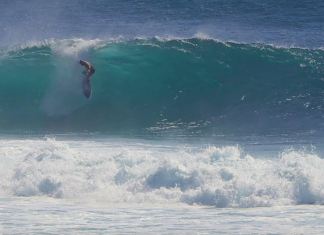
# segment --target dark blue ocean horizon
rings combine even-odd
[[[73,0],[69,1],[55,0],[48,2],[31,1],[4,1],[0,3],[0,9],[2,13],[0,17],[0,45],[21,44],[30,41],[41,41],[52,38],[59,39],[79,38],[90,39],[98,38],[105,39],[121,37],[132,39],[138,37],[151,38],[157,36],[166,38],[171,37],[190,38],[199,33],[208,35],[212,38],[224,41],[232,41],[249,43],[256,42],[286,46],[295,46],[311,48],[318,48],[323,46],[323,17],[324,4],[317,1],[299,1],[287,0],[283,1],[257,0],[230,1],[224,0],[196,0],[190,1],[186,0],[176,1],[169,0],[158,2],[146,0],[128,1],[117,1],[89,0],[81,1]]]

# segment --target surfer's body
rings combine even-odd
[[[82,73],[83,74],[86,76],[83,78],[82,87],[84,96],[88,99],[91,97],[91,86],[90,77],[94,74],[95,70],[93,66],[92,66],[90,62],[82,60],[80,60],[79,63],[86,68]]]
[[[82,74],[86,75],[86,78],[85,79],[89,80],[92,75],[94,74],[95,70],[93,66],[92,66],[90,62],[82,60],[80,60],[79,63],[86,68],[82,73]]]

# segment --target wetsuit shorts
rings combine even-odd
[[[95,72],[95,70],[92,66],[90,69],[89,76],[93,75]]]

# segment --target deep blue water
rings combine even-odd
[[[90,38],[105,38],[122,36],[128,38],[139,36],[149,38],[155,36],[167,37],[171,36],[182,37],[191,37],[199,32],[207,34],[211,37],[223,40],[234,40],[240,42],[255,42],[270,43],[289,46],[294,45],[308,47],[321,47],[323,43],[323,3],[316,1],[298,1],[288,0],[284,1],[256,0],[231,1],[223,0],[214,0],[174,1],[170,0],[158,2],[152,1],[104,1],[100,0],[70,1],[54,0],[50,2],[28,1],[4,1],[0,2],[1,16],[1,44],[22,43],[31,40],[39,41],[50,38],[64,39],[73,37]]]

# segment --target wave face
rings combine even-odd
[[[323,49],[288,48],[262,44],[249,44],[221,41],[199,38],[162,40],[158,38],[126,40],[87,40],[79,39],[46,41],[17,47],[3,48],[0,53],[0,110],[0,131],[22,130],[27,131],[66,131],[79,132],[87,130],[100,132],[113,131],[138,130],[142,131],[177,130],[208,133],[213,132],[266,132],[277,130],[297,131],[303,129],[317,129],[322,125],[323,83]],[[79,59],[89,60],[97,70],[92,79],[93,94],[90,100],[86,100],[82,94],[81,85],[83,68],[77,63]]]

